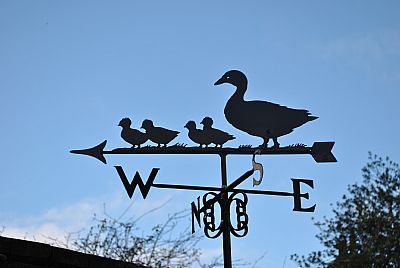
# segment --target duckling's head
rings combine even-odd
[[[124,118],[119,122],[118,126],[120,126],[124,128],[126,127],[130,127],[132,122],[131,121],[129,118]]]
[[[241,71],[235,70],[231,70],[227,72],[219,79],[219,80],[214,83],[214,85],[219,85],[224,83],[228,83],[233,85],[237,87],[238,88],[245,89],[247,88],[247,84],[248,82],[246,77]]]
[[[213,119],[209,117],[206,117],[199,123],[202,124],[207,127],[211,127],[213,124]]]
[[[154,126],[152,121],[148,119],[145,119],[142,123],[141,128],[145,129],[146,130],[153,128]]]
[[[188,129],[188,130],[195,129],[196,129],[196,123],[193,121],[188,121],[184,127]]]

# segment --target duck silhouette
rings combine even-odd
[[[200,145],[199,147],[202,147],[204,144],[207,149],[208,146],[211,142],[210,138],[204,135],[204,131],[196,128],[196,123],[193,121],[188,121],[184,127],[188,129],[189,132],[188,133],[189,138],[194,142]]]
[[[135,148],[136,145],[139,149],[141,144],[145,143],[148,139],[147,135],[139,130],[133,129],[130,127],[132,123],[130,119],[128,118],[122,118],[118,125],[122,127],[121,135],[122,139],[131,144],[132,144],[132,148]]]
[[[157,147],[160,147],[161,143],[164,147],[175,138],[177,137],[180,132],[171,130],[165,128],[159,127],[155,127],[152,121],[148,119],[147,119],[142,122],[142,124],[141,128],[145,129],[148,137],[151,141],[157,144]]]
[[[267,147],[269,139],[272,139],[274,143],[273,148],[279,148],[278,137],[291,133],[294,129],[310,121],[319,118],[311,115],[309,111],[290,108],[266,101],[248,101],[244,100],[244,95],[247,89],[248,81],[246,77],[241,71],[235,70],[230,70],[223,75],[214,85],[218,85],[228,83],[236,87],[236,90],[225,105],[224,112],[227,121],[235,127],[251,135],[262,138],[264,141],[260,147],[265,148]]]
[[[213,123],[213,119],[209,117],[205,117],[201,122],[200,124],[203,124],[203,131],[205,136],[210,139],[211,143],[215,143],[215,147],[221,146],[220,147],[225,143],[230,140],[232,140],[236,138],[234,136],[223,131],[212,127]]]

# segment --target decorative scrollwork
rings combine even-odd
[[[220,236],[223,232],[224,224],[223,220],[226,219],[231,233],[237,237],[243,237],[247,235],[248,231],[248,217],[247,213],[246,208],[248,201],[247,195],[242,192],[237,192],[233,193],[226,199],[221,199],[221,195],[217,194],[213,192],[209,192],[204,195],[202,199],[203,205],[202,209],[203,217],[204,231],[205,235],[209,238],[216,238]],[[236,220],[234,225],[229,216],[229,211],[231,206],[233,202],[235,205]],[[218,227],[216,223],[215,205],[219,204],[221,211],[221,220]],[[224,214],[228,210],[228,215]]]
[[[217,202],[220,203],[220,199],[216,202],[208,202],[212,199],[216,198],[217,196],[218,195],[212,192],[208,192],[210,193],[206,193],[203,197],[203,201],[204,211],[203,215],[204,231],[205,235],[209,238],[216,238],[221,235],[222,231],[222,229],[221,222],[218,227],[216,227],[215,220],[215,209],[214,207]],[[209,196],[213,196],[210,199]]]
[[[237,202],[236,203],[236,209],[235,207],[236,215],[236,226],[234,227],[230,221],[230,229],[232,234],[237,237],[243,237],[247,235],[248,231],[248,216],[246,212],[246,206],[248,202],[248,199],[246,194],[242,192],[235,192],[237,193],[232,193],[229,197],[229,208],[233,201]],[[240,195],[242,196],[237,196]]]

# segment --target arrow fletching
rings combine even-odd
[[[336,142],[314,142],[314,143],[311,149],[311,154],[314,159],[317,163],[330,162],[337,162],[336,158],[335,157],[332,153],[331,151],[335,143]]]

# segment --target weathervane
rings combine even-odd
[[[318,118],[311,115],[309,111],[290,108],[269,102],[263,101],[244,101],[244,95],[247,89],[247,77],[241,72],[234,69],[225,73],[214,85],[227,83],[235,86],[236,90],[227,103],[224,110],[227,121],[236,128],[249,134],[263,139],[263,143],[258,147],[243,145],[236,148],[222,147],[226,143],[236,138],[233,135],[213,127],[213,119],[206,116],[201,122],[203,128],[198,130],[194,121],[188,121],[184,127],[188,129],[188,138],[199,146],[189,147],[185,144],[168,145],[178,136],[180,132],[157,126],[150,119],[145,119],[141,126],[144,132],[131,128],[132,121],[128,118],[123,118],[118,125],[122,127],[121,134],[122,139],[133,146],[129,148],[118,148],[111,150],[105,150],[106,140],[92,148],[80,150],[72,150],[71,153],[87,155],[94,157],[106,164],[105,155],[122,154],[216,154],[220,156],[221,172],[221,187],[154,183],[155,179],[160,169],[156,167],[152,169],[145,184],[137,171],[130,182],[121,166],[114,166],[120,178],[129,197],[131,199],[137,186],[145,200],[151,188],[162,188],[188,190],[206,191],[202,198],[198,197],[196,201],[191,203],[192,221],[192,234],[197,226],[203,225],[205,235],[209,238],[217,238],[222,234],[223,242],[224,268],[232,268],[231,247],[231,234],[237,237],[244,237],[248,232],[248,225],[249,217],[246,210],[248,202],[247,194],[254,194],[293,197],[293,211],[304,212],[314,212],[316,204],[310,207],[303,207],[301,203],[302,198],[309,199],[309,193],[301,193],[301,185],[306,184],[313,189],[313,180],[292,178],[293,192],[286,192],[266,190],[244,189],[237,188],[240,184],[253,175],[255,171],[259,171],[259,179],[253,178],[253,187],[261,185],[263,175],[263,166],[255,160],[256,155],[308,154],[312,156],[317,163],[328,162],[337,162],[331,151],[335,142],[316,142],[310,147],[300,143],[283,147],[278,142],[278,137],[291,133],[293,129]],[[226,162],[226,155],[252,155],[252,168],[228,185]],[[216,204],[220,206],[220,223],[216,222]],[[235,206],[236,219],[231,223],[231,206]],[[141,146],[149,140],[157,146]],[[273,139],[273,146],[268,148],[269,139]]]

